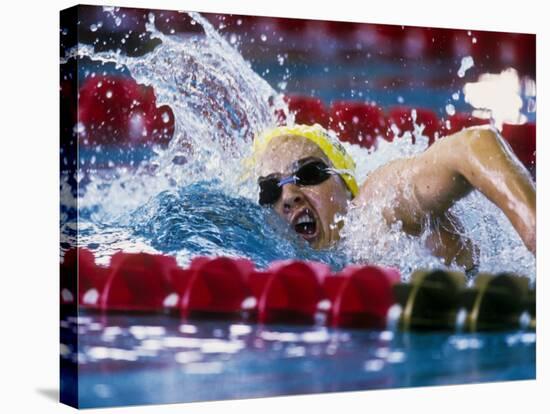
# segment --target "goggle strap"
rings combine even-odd
[[[294,175],[292,176],[286,177],[279,180],[278,185],[280,187],[284,186],[286,184],[293,183],[294,185],[297,181],[297,177]]]

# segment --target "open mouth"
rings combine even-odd
[[[306,208],[301,212],[297,214],[293,221],[293,227],[295,231],[307,240],[313,239],[317,234],[318,230],[318,226],[317,221],[311,210]]]

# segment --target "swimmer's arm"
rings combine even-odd
[[[466,195],[474,188],[479,190],[505,213],[529,250],[535,254],[536,248],[536,194],[534,185],[528,172],[514,154],[508,145],[494,129],[479,127],[465,130],[438,141],[422,154],[407,161],[410,168],[405,174],[409,184],[413,183],[415,200],[403,200],[412,211],[416,208],[420,208],[422,212],[439,214],[443,213],[455,202]]]

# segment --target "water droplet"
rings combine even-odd
[[[109,99],[113,96],[113,92],[110,90],[109,89],[106,93],[105,97]]]
[[[267,36],[264,34],[263,33],[260,37],[261,41],[264,42],[267,40]]]
[[[233,35],[232,33],[229,40],[230,42],[230,44],[235,44],[237,41],[237,35],[233,33]]]
[[[90,26],[90,30],[93,32],[96,32],[98,28],[99,27],[95,24],[93,24]]]
[[[82,134],[85,133],[85,126],[82,122],[78,122],[73,129],[74,132],[78,134]]]
[[[165,111],[162,115],[162,119],[163,123],[168,123],[170,121],[170,117],[168,113],[166,112]]]
[[[445,108],[446,109],[446,113],[451,116],[455,114],[455,109],[454,105],[450,104],[447,104]]]
[[[461,61],[461,65],[457,73],[457,77],[463,78],[465,75],[466,71],[473,67],[474,65],[474,61],[472,57],[470,56],[465,56],[467,57],[463,57]]]

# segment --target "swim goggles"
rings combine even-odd
[[[260,134],[255,136],[253,143],[253,155],[244,161],[249,172],[244,174],[247,176],[257,163],[261,155],[273,139],[279,136],[293,136],[305,138],[317,145],[322,151],[344,181],[353,197],[357,195],[359,191],[358,185],[354,176],[355,167],[355,163],[335,135],[333,135],[320,125],[303,125],[281,126],[265,130]]]
[[[259,204],[263,206],[275,204],[282,194],[283,186],[290,183],[300,186],[310,186],[317,185],[325,181],[332,175],[336,174],[324,161],[317,159],[304,161],[290,176],[283,177],[279,174],[272,174],[266,177],[259,177],[258,184],[260,189],[259,198]]]

